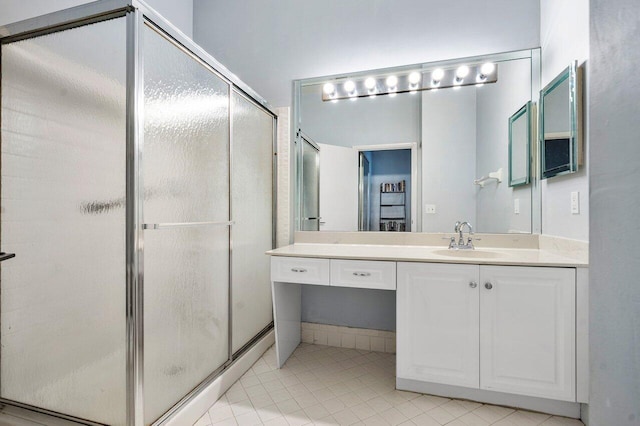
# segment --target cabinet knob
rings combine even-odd
[[[469,286],[472,288],[476,288],[477,286],[477,282],[473,281],[469,283]]]
[[[486,285],[484,285],[486,289],[491,290],[493,287],[492,283],[488,282],[486,283],[484,284]]]

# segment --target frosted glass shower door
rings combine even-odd
[[[126,33],[125,18],[119,18],[2,45],[1,72],[1,250],[17,253],[16,258],[1,263],[1,296],[0,394],[3,398],[110,425],[125,425],[126,403],[125,251],[126,107]]]
[[[233,158],[232,169],[232,217],[235,223],[232,232],[233,251],[232,256],[232,285],[231,289],[232,311],[232,348],[234,353],[247,343],[272,321],[272,311],[269,257],[264,252],[273,248],[273,117],[260,107],[234,91],[232,95],[232,118],[233,122],[232,145]]]
[[[143,29],[144,93],[143,189],[144,241],[144,381],[145,423],[152,423],[229,359],[229,355],[229,160],[229,85],[211,70],[146,24]]]

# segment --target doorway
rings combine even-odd
[[[403,144],[378,145],[354,147],[359,151],[359,193],[358,214],[360,231],[386,231],[405,232],[416,231],[417,207],[416,191],[417,173],[417,144],[413,143]]]

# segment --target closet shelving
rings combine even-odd
[[[380,197],[379,210],[380,214],[379,227],[380,231],[391,231],[402,232],[406,231],[406,223],[407,219],[406,206],[406,180],[395,183],[381,183],[380,188]]]

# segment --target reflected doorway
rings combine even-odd
[[[413,209],[415,202],[413,195],[413,157],[411,148],[396,149],[385,147],[359,147],[359,204],[359,231],[412,232],[415,215]]]

